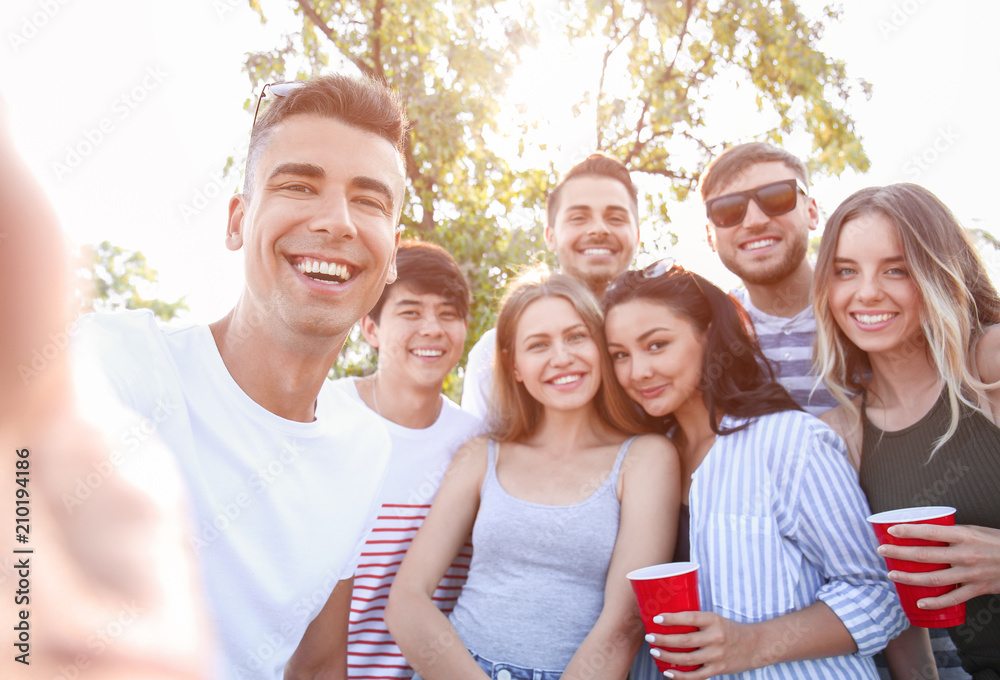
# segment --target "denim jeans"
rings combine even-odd
[[[507,663],[493,662],[469,650],[470,654],[484,672],[493,680],[561,680],[562,670],[536,669],[519,666]],[[414,674],[410,680],[423,680],[418,674]]]
[[[518,666],[507,663],[494,662],[484,658],[472,651],[473,658],[492,680],[559,680],[562,674],[562,670],[540,669],[535,669]]]

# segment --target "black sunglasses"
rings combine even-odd
[[[719,228],[725,228],[737,225],[744,219],[750,198],[755,201],[762,212],[769,216],[778,216],[792,211],[797,206],[797,194],[801,191],[803,195],[808,196],[806,188],[799,179],[790,179],[768,184],[744,191],[727,194],[706,201],[706,209],[709,219]]]

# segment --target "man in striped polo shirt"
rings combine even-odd
[[[811,371],[813,340],[816,326],[810,298],[813,268],[807,257],[809,234],[818,227],[819,213],[815,199],[808,197],[808,176],[803,162],[787,151],[766,143],[752,142],[729,148],[709,164],[701,180],[701,193],[709,219],[707,226],[708,242],[727,268],[741,278],[743,285],[732,292],[750,314],[764,354],[772,362],[777,379],[806,411],[816,416],[838,404]]]
[[[437,245],[413,241],[400,243],[396,259],[397,281],[386,286],[377,304],[360,323],[365,339],[378,353],[377,370],[371,376],[340,379],[333,384],[380,416],[391,438],[391,456],[383,490],[380,512],[365,544],[355,576],[348,630],[348,677],[358,680],[409,678],[414,674],[384,624],[384,612],[391,584],[409,546],[426,515],[452,457],[461,444],[480,432],[481,422],[442,394],[443,382],[461,358],[466,337],[470,295],[468,283],[452,256]],[[467,543],[443,578],[433,598],[444,612],[450,612],[465,580],[471,555],[471,543]]]

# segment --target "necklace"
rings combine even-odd
[[[373,377],[372,386],[372,392],[374,407],[377,414],[382,417],[378,403],[377,394],[378,373],[377,370]]]

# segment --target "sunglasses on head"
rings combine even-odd
[[[754,200],[763,213],[769,216],[778,216],[792,211],[797,206],[797,194],[801,191],[803,195],[808,196],[805,186],[799,179],[789,179],[768,184],[744,191],[727,194],[706,201],[706,209],[708,217],[717,228],[725,228],[737,225],[744,219],[750,198]]]
[[[255,110],[254,119],[251,128],[251,139],[253,138],[253,134],[261,107],[262,101],[269,93],[279,97],[285,96],[296,89],[305,85],[305,81],[288,81],[265,84],[262,89],[257,102]],[[248,156],[244,174],[245,178],[249,172],[249,153]]]
[[[255,110],[254,119],[251,129],[251,134],[255,127],[262,101],[269,93],[279,97],[285,96],[291,92],[305,85],[305,81],[286,81],[266,84],[262,89],[257,102]]]
[[[620,286],[623,286],[639,277],[643,279],[654,279],[673,272],[683,272],[684,270],[676,261],[675,257],[667,257],[653,263],[641,270],[629,270],[622,275],[607,288],[608,292],[615,290]]]
[[[675,269],[683,270],[676,262],[675,257],[667,257],[651,264],[640,271],[640,275],[645,279],[650,279],[659,277]]]

